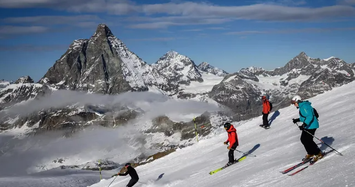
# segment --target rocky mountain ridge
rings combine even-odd
[[[139,108],[132,108],[123,105],[117,106],[79,105],[74,103],[65,107],[42,110],[21,118],[5,116],[7,109],[14,105],[32,100],[39,100],[44,96],[52,94],[59,90],[69,90],[112,95],[130,92],[153,92],[168,96],[174,96],[178,98],[202,100],[206,102],[213,101],[232,110],[234,114],[205,114],[200,116],[201,119],[197,125],[211,124],[204,131],[205,136],[213,128],[218,127],[220,123],[212,124],[210,119],[213,115],[221,117],[220,122],[228,120],[242,120],[260,115],[261,107],[260,96],[265,94],[270,95],[270,99],[274,104],[274,111],[289,104],[289,98],[295,94],[299,94],[306,99],[354,80],[354,64],[349,64],[338,58],[333,57],[328,59],[315,59],[308,57],[304,51],[292,59],[283,67],[270,71],[255,67],[244,68],[237,72],[229,74],[204,62],[197,66],[193,60],[174,51],[169,51],[155,63],[150,65],[145,62],[134,53],[130,51],[122,41],[115,37],[109,28],[101,23],[94,34],[88,39],[75,40],[68,49],[55,63],[41,79],[35,84],[30,77],[22,78],[14,84],[6,85],[0,92],[0,108],[4,111],[0,116],[0,123],[2,130],[14,127],[31,126],[36,126],[38,131],[67,129],[71,132],[94,124],[104,126],[124,125],[144,114]],[[152,128],[146,131],[157,133],[162,132],[167,136],[171,136],[177,132],[182,133],[181,138],[191,139],[195,130],[191,127],[192,121],[183,123],[170,120],[161,116],[152,120]],[[224,78],[208,90],[201,93],[185,94],[184,86],[206,83],[205,74],[213,75]]]
[[[200,71],[210,73],[215,75],[224,77],[225,76],[229,73],[223,70],[213,66],[206,62],[201,62],[203,63],[200,63],[197,67]]]
[[[271,101],[275,103],[275,110],[282,107],[289,105],[289,98],[296,94],[305,99],[309,98],[353,81],[355,78],[354,74],[355,70],[353,66],[338,58],[332,57],[327,59],[311,58],[302,52],[292,59],[283,67],[271,71],[267,71],[261,68],[251,67],[242,69],[238,72],[226,76],[222,82],[214,87],[209,96],[220,103],[231,108],[241,113],[237,118],[238,120],[247,119],[253,116],[257,116],[261,110],[260,105],[260,95],[270,95]]]

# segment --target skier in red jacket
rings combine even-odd
[[[262,101],[263,107],[262,114],[263,124],[259,126],[266,128],[266,129],[270,128],[270,124],[268,122],[268,116],[270,112],[270,103],[268,99],[267,100],[266,96],[262,96]]]
[[[228,138],[227,141],[224,142],[224,144],[228,145],[229,142],[229,146],[227,147],[229,150],[228,155],[229,159],[229,163],[228,161],[227,166],[232,164],[235,163],[234,154],[234,152],[236,148],[239,144],[238,142],[238,138],[236,130],[233,125],[229,123],[225,123],[224,126],[228,134]]]

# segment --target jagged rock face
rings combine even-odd
[[[154,85],[162,87],[166,84],[166,79],[155,70],[143,61],[136,55],[128,50],[128,49],[120,40],[115,37],[106,25],[100,24],[94,35],[89,39],[75,40],[67,51],[48,71],[45,75],[39,82],[53,85],[58,88],[62,89],[81,90],[89,91],[99,93],[105,93],[114,94],[129,91],[147,91],[149,86]]]
[[[91,125],[90,121],[93,121],[99,117],[94,113],[83,111],[79,111],[73,108],[62,108],[60,109],[52,109],[40,111],[21,118],[17,120],[12,124],[7,124],[16,127],[22,127],[24,124],[28,127],[32,127],[33,125],[38,124],[36,131],[38,133],[44,132],[52,130],[59,130],[64,129],[74,131],[82,127],[89,125]]]
[[[225,71],[215,67],[211,65],[206,62],[202,62],[202,63],[197,66],[197,67],[200,71],[213,74],[219,76],[223,77],[227,75],[229,73]]]
[[[169,51],[154,64],[151,65],[170,81],[168,82],[174,85],[183,84],[189,85],[191,81],[197,81],[201,82],[203,81],[202,77],[195,64],[191,59],[174,51]]]
[[[67,88],[73,90],[82,90],[100,93],[119,93],[131,90],[128,82],[124,79],[122,69],[122,61],[108,39],[108,37],[112,35],[111,31],[104,25],[99,25],[98,29],[92,37],[88,40],[87,39],[75,40],[64,55],[53,65],[39,82],[44,83],[53,84],[60,88]]]
[[[317,71],[313,72],[311,77],[307,80],[301,84],[299,91],[300,95],[307,98],[315,96],[331,89],[346,84],[355,80],[354,73],[354,69],[348,64],[340,59],[332,58],[333,59],[325,60],[320,62],[320,66],[327,67],[324,69],[320,69]]]
[[[163,132],[165,136],[171,136],[176,133],[180,133],[181,135],[180,140],[185,140],[196,137],[196,132],[201,136],[205,136],[209,134],[211,132],[212,128],[208,113],[195,118],[195,120],[188,122],[174,122],[170,120],[167,116],[159,116],[152,120],[153,124],[153,126],[148,130],[145,132],[150,133]],[[196,123],[196,127],[195,129],[195,125]]]
[[[73,105],[60,108],[44,109],[40,111],[37,111],[25,116],[20,116],[20,118],[13,116],[1,116],[0,120],[0,124],[2,129],[6,129],[10,127],[21,127],[25,124],[27,127],[31,127],[37,123],[36,132],[39,133],[54,130],[66,130],[65,134],[69,136],[73,133],[80,130],[86,126],[95,125],[110,127],[118,126],[127,124],[130,120],[134,119],[138,116],[138,112],[134,110],[128,109],[124,107],[112,108],[99,107],[90,105],[84,106],[73,104]]]
[[[15,84],[24,83],[34,83],[33,79],[29,76],[23,76],[25,77],[20,77],[19,79],[15,81]]]
[[[19,84],[11,84],[1,90],[0,91],[0,109],[3,109],[14,104],[29,100],[29,99],[33,99],[39,96],[42,96],[47,93],[50,93],[50,89],[46,86],[40,85],[42,84],[28,83],[21,83]]]
[[[284,67],[280,68],[278,68],[274,70],[275,74],[280,75],[282,75],[286,73],[290,72],[295,69],[301,69],[307,67],[313,62],[314,62],[314,59],[312,59],[309,57],[303,52],[301,52],[301,53],[288,62]]]
[[[263,74],[265,71],[264,69],[255,67],[251,67],[247,68],[243,68],[238,72],[237,73],[238,76],[243,79],[249,79],[255,81],[259,81],[259,78],[258,80],[257,75]]]
[[[122,65],[123,77],[127,80],[129,84],[133,89],[135,91],[146,91],[149,89],[148,86],[155,86],[163,90],[170,90],[168,79],[161,75],[159,71],[147,64],[135,54],[128,49],[123,42],[118,39],[115,36],[111,35],[108,38],[108,39],[112,45],[113,49],[115,49],[118,55],[122,61]]]
[[[296,94],[300,95],[304,98],[308,98],[322,93],[335,87],[337,87],[355,80],[354,69],[351,64],[348,64],[340,59],[334,57],[326,59],[312,59],[302,52],[290,61],[282,68],[278,68],[272,71],[265,71],[264,69],[252,67],[248,68],[244,68],[231,76],[226,76],[224,80],[220,84],[215,86],[209,94],[209,96],[218,102],[229,107],[237,113],[237,119],[245,119],[245,116],[252,117],[260,115],[261,107],[260,98],[261,94],[267,94],[272,96],[272,102],[277,104],[273,105],[275,110],[289,105],[288,99]],[[259,82],[262,80],[267,82]]]
[[[210,97],[219,103],[230,108],[231,109],[238,112],[238,115],[236,116],[239,120],[248,118],[256,114],[255,108],[260,105],[260,101],[259,103],[261,92],[252,85],[243,80],[243,78],[239,77],[238,73],[234,73],[236,74],[227,75],[222,82],[217,85],[213,87],[212,91],[209,93],[209,97]]]

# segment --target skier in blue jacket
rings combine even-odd
[[[293,119],[293,123],[302,122],[304,123],[299,127],[302,132],[301,137],[300,139],[305,148],[307,152],[307,154],[303,160],[313,159],[313,161],[317,161],[317,160],[322,158],[323,157],[323,153],[322,152],[317,145],[313,140],[313,137],[318,127],[319,129],[319,123],[314,113],[313,107],[311,106],[311,102],[307,101],[302,101],[300,96],[296,95],[296,96],[292,98],[291,103],[295,105],[299,110],[299,115],[300,117],[296,119]],[[305,132],[308,131],[309,133]]]

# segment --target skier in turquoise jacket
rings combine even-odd
[[[311,102],[307,101],[302,101],[300,96],[296,95],[296,96],[292,98],[291,103],[295,105],[299,110],[299,115],[300,117],[296,119],[293,119],[293,123],[302,122],[304,123],[299,127],[302,132],[301,137],[300,139],[306,150],[307,154],[303,160],[313,159],[313,161],[315,161],[322,158],[323,157],[323,153],[322,152],[317,145],[313,140],[313,137],[318,127],[319,129],[319,124],[318,120],[315,115],[313,108],[311,105]]]
[[[298,103],[299,107],[299,112],[300,118],[299,118],[301,122],[302,122],[305,124],[304,129],[315,129],[319,128],[319,123],[317,119],[314,114],[313,109],[312,105],[311,107],[311,102],[307,101],[303,101]]]

